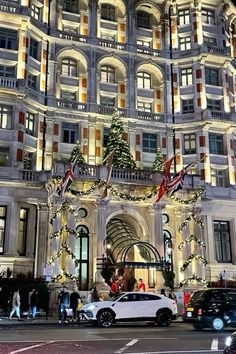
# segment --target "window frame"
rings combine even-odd
[[[146,153],[151,153],[155,154],[156,153],[157,145],[157,135],[153,133],[145,132],[143,132],[142,135],[142,151]]]
[[[17,249],[19,256],[26,256],[27,244],[28,223],[29,217],[29,209],[27,208],[20,208],[19,222],[18,239],[18,245],[17,243],[18,251]],[[24,210],[26,214],[26,216],[22,217],[21,215],[21,211]],[[21,222],[23,224],[22,231],[21,228]],[[22,233],[21,241],[20,239],[20,233]],[[19,248],[21,245],[21,249]]]
[[[101,6],[101,20],[109,21],[112,22],[116,22],[116,7],[111,4],[107,3],[102,3]]]
[[[76,0],[64,0],[62,6],[62,11],[71,13],[78,14],[79,12],[79,2]]]
[[[192,39],[191,41],[191,36],[187,36],[183,37],[179,37],[179,49],[182,51],[187,50],[191,50],[191,45]]]
[[[137,10],[136,13],[136,27],[139,28],[151,29],[152,23],[152,18],[151,14],[145,11],[139,10]]]
[[[150,73],[143,71],[141,71],[137,73],[137,88],[140,89],[148,89],[148,90],[152,89],[152,77]]]
[[[100,105],[110,107],[115,107],[116,103],[116,98],[114,97],[105,96],[101,95],[100,98]],[[113,104],[110,104],[111,103]]]
[[[228,174],[226,169],[221,170],[217,169],[215,169],[211,168],[211,182],[212,186],[226,188],[230,187],[229,186]]]
[[[37,90],[37,86],[38,76],[31,74],[33,73],[28,72],[28,77],[27,81],[28,85],[29,88],[35,91]]]
[[[182,113],[185,114],[189,114],[194,113],[194,99],[192,98],[190,99],[182,99]]]
[[[78,124],[74,123],[62,122],[62,143],[71,144],[76,144],[78,139]],[[65,134],[66,132],[66,136]]]
[[[6,129],[10,130],[12,129],[13,117],[13,107],[8,105],[0,104],[0,129]]]
[[[137,104],[137,108],[139,111],[151,113],[153,112],[153,104],[151,102],[147,102],[138,100]]]
[[[112,84],[116,83],[116,71],[115,67],[114,67],[110,65],[102,65],[100,71],[100,79],[102,83],[107,83]]]
[[[205,67],[205,84],[208,85],[214,86],[218,86],[220,85],[219,78],[219,70],[217,68],[213,68]]]
[[[0,35],[0,48],[10,50],[14,50],[16,51],[18,47],[17,31],[11,30],[5,28],[1,28]],[[5,42],[5,45],[2,44]]]
[[[192,67],[187,67],[189,68],[181,68],[181,74],[180,72],[181,80],[181,86],[186,86],[193,85],[193,71]]]
[[[221,100],[208,99],[207,97],[207,109],[215,111],[221,111]]]
[[[209,133],[209,153],[211,154],[220,155],[224,155],[224,136],[223,134],[213,133]]]
[[[30,46],[29,55],[35,59],[38,60],[39,58],[39,42],[33,38],[31,38],[30,41]]]
[[[179,25],[185,25],[190,24],[190,9],[188,8],[184,8],[186,9],[179,9],[178,14],[179,21]]]
[[[27,110],[25,117],[25,128],[26,134],[33,136],[34,135],[35,127],[36,116],[35,114],[28,111]]]
[[[61,90],[60,97],[61,100],[66,101],[73,102],[77,102],[76,91],[69,91]]]
[[[41,21],[41,7],[38,6],[33,3],[31,5],[31,17],[38,21]]]
[[[0,146],[0,167],[9,167],[10,165],[10,148],[8,147]],[[3,157],[2,162],[3,161],[7,162],[3,164],[1,162],[1,157]],[[7,157],[4,158],[4,156],[5,156]]]
[[[214,242],[215,260],[219,263],[232,263],[232,249],[231,240],[230,225],[229,221],[217,220],[213,220],[213,228]],[[222,230],[222,225],[225,224],[227,225],[227,229],[226,231]],[[216,232],[219,232],[218,236],[219,236],[217,241],[216,239]],[[225,236],[221,234],[225,232],[227,235]],[[214,226],[218,226],[218,230],[216,227]],[[218,242],[218,246],[217,248],[217,244]]]
[[[5,241],[6,231],[7,213],[7,206],[3,205],[0,205],[0,253],[1,255],[4,254],[5,248]],[[4,209],[4,212],[1,212],[1,209]],[[3,222],[3,227],[2,225]]]
[[[16,67],[14,66],[4,65],[0,65],[0,76],[4,77],[15,78],[16,76]]]
[[[183,142],[184,154],[187,155],[196,154],[196,133],[188,133],[183,135]]]
[[[69,58],[63,58],[61,62],[61,75],[65,77],[77,77],[78,75],[78,64],[76,60]]]
[[[215,11],[210,9],[204,8],[202,8],[201,15],[202,19],[202,23],[204,24],[215,25],[216,23],[216,15]],[[204,20],[205,18],[205,22]]]

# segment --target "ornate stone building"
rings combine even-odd
[[[31,272],[40,277],[47,262],[53,259],[53,272],[55,276],[65,269],[68,274],[78,276],[82,288],[86,289],[91,282],[98,280],[101,266],[108,256],[122,267],[130,260],[136,278],[143,277],[150,287],[160,286],[163,281],[157,265],[163,261],[170,262],[176,275],[176,285],[194,275],[200,280],[216,280],[223,269],[231,280],[236,278],[235,213],[236,95],[235,69],[236,41],[236,8],[231,0],[215,1],[107,0],[25,0],[0,1],[0,257],[1,273],[8,267],[15,273]],[[98,182],[106,179],[107,171],[102,164],[114,107],[117,107],[125,130],[125,136],[138,169],[131,171],[113,168],[109,198],[101,199],[102,185]],[[183,202],[165,197],[155,204],[155,195],[148,197],[161,180],[161,176],[151,172],[157,146],[166,159],[179,152],[173,173],[196,159],[200,161],[185,179],[183,192],[177,195]],[[64,175],[71,152],[78,139],[80,141],[86,165],[76,167],[72,188],[75,194],[68,194],[64,214],[57,212],[62,202],[55,198],[56,177]],[[200,195],[195,204],[187,203],[194,195],[194,191]],[[66,255],[54,257],[64,244],[62,253],[68,251]]]

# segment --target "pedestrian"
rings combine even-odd
[[[176,296],[173,289],[171,289],[169,293],[169,298],[176,301]]]
[[[47,321],[48,319],[50,304],[51,291],[49,287],[48,286],[45,296],[45,317]]]
[[[30,306],[32,317],[32,319],[35,319],[37,311],[38,303],[39,303],[38,292],[36,289],[33,289],[31,293],[30,300]]]
[[[65,286],[63,286],[63,287],[60,293],[59,292],[58,301],[59,302],[58,305],[59,323],[61,323],[63,318],[63,320],[66,324],[67,322],[67,313],[66,309],[68,308],[69,304],[69,294]]]
[[[79,288],[75,287],[73,292],[70,295],[70,307],[73,311],[73,319],[75,322],[77,318],[78,321],[77,313],[77,309],[80,302],[80,304],[82,303],[80,295],[78,291],[78,289]]]
[[[160,294],[165,295],[163,296],[167,296],[164,288],[162,288],[160,292]]]
[[[27,319],[29,319],[32,313],[31,311],[31,307],[30,302],[31,296],[34,290],[33,288],[30,292],[29,290],[28,297],[28,310]]]
[[[118,280],[113,279],[111,285],[110,296],[112,297],[116,295],[119,291],[119,287],[117,281]]]
[[[144,281],[143,283],[143,279],[140,278],[138,282],[138,291],[142,291],[141,292],[145,291],[146,287]]]
[[[91,296],[91,302],[96,302],[100,301],[100,299],[98,291],[96,286],[94,286],[94,287],[91,293],[90,292]]]
[[[10,321],[14,313],[16,313],[16,315],[18,318],[19,321],[21,319],[20,314],[20,309],[21,299],[20,295],[19,290],[16,290],[13,295],[12,302],[12,310],[9,316],[9,319]]]

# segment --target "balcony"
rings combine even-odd
[[[222,111],[216,110],[215,110],[208,109],[204,111],[203,116],[204,119],[210,119],[223,120],[232,121],[230,120],[235,120],[233,113],[229,112]]]
[[[17,86],[17,79],[15,78],[0,77],[0,87],[12,88],[16,88]]]
[[[230,55],[230,48],[227,48],[215,46],[210,44],[204,43],[202,47],[202,52],[212,53],[214,54],[228,56]]]
[[[160,113],[156,113],[141,111],[137,111],[138,113],[138,119],[146,120],[151,121],[158,121],[163,122],[164,120],[164,114]]]
[[[49,178],[51,174],[51,171],[42,171],[24,170],[20,170],[17,168],[5,167],[1,167],[0,172],[0,179],[1,181],[12,182],[18,181],[19,182],[31,182],[44,184]]]
[[[137,45],[136,48],[137,53],[146,54],[157,57],[169,57],[169,51],[165,50],[159,50],[148,47],[147,46]]]
[[[76,101],[72,101],[63,99],[57,99],[57,106],[58,108],[74,110],[81,111],[87,111],[87,104],[85,103],[81,103]]]
[[[125,46],[125,44],[123,43],[121,43],[113,41],[106,39],[99,38],[99,42],[98,40],[99,45],[103,47],[115,49],[124,50]]]
[[[0,11],[11,13],[18,14],[20,13],[20,7],[18,3],[17,2],[5,1],[0,1]]]
[[[71,33],[63,31],[59,31],[59,36],[60,38],[72,41],[74,41],[86,43],[88,42],[88,37],[86,36],[81,35],[73,33]]]
[[[105,115],[113,115],[114,111],[114,107],[112,106],[98,105],[98,113]],[[121,108],[117,108],[118,111],[120,116],[123,116],[121,117],[127,116],[126,111],[126,110]]]

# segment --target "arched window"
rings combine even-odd
[[[89,272],[89,232],[88,228],[84,225],[78,225],[76,229],[78,237],[77,238],[75,244],[75,253],[77,266],[76,270],[76,274],[79,278],[80,290],[85,290],[88,288]]]
[[[102,4],[101,7],[101,19],[103,19],[109,21],[114,21],[116,20],[115,15],[115,7],[109,4]]]
[[[137,75],[137,87],[140,88],[147,89],[151,89],[151,75],[149,73],[143,72],[139,72]]]
[[[68,58],[62,60],[61,70],[61,74],[65,76],[71,76],[76,77],[77,75],[77,62],[75,60]]]
[[[115,68],[110,66],[102,66],[101,69],[101,80],[102,82],[111,83],[115,83]]]
[[[151,27],[151,15],[149,13],[142,11],[137,11],[136,16],[136,23],[137,27],[140,27],[150,29]]]

